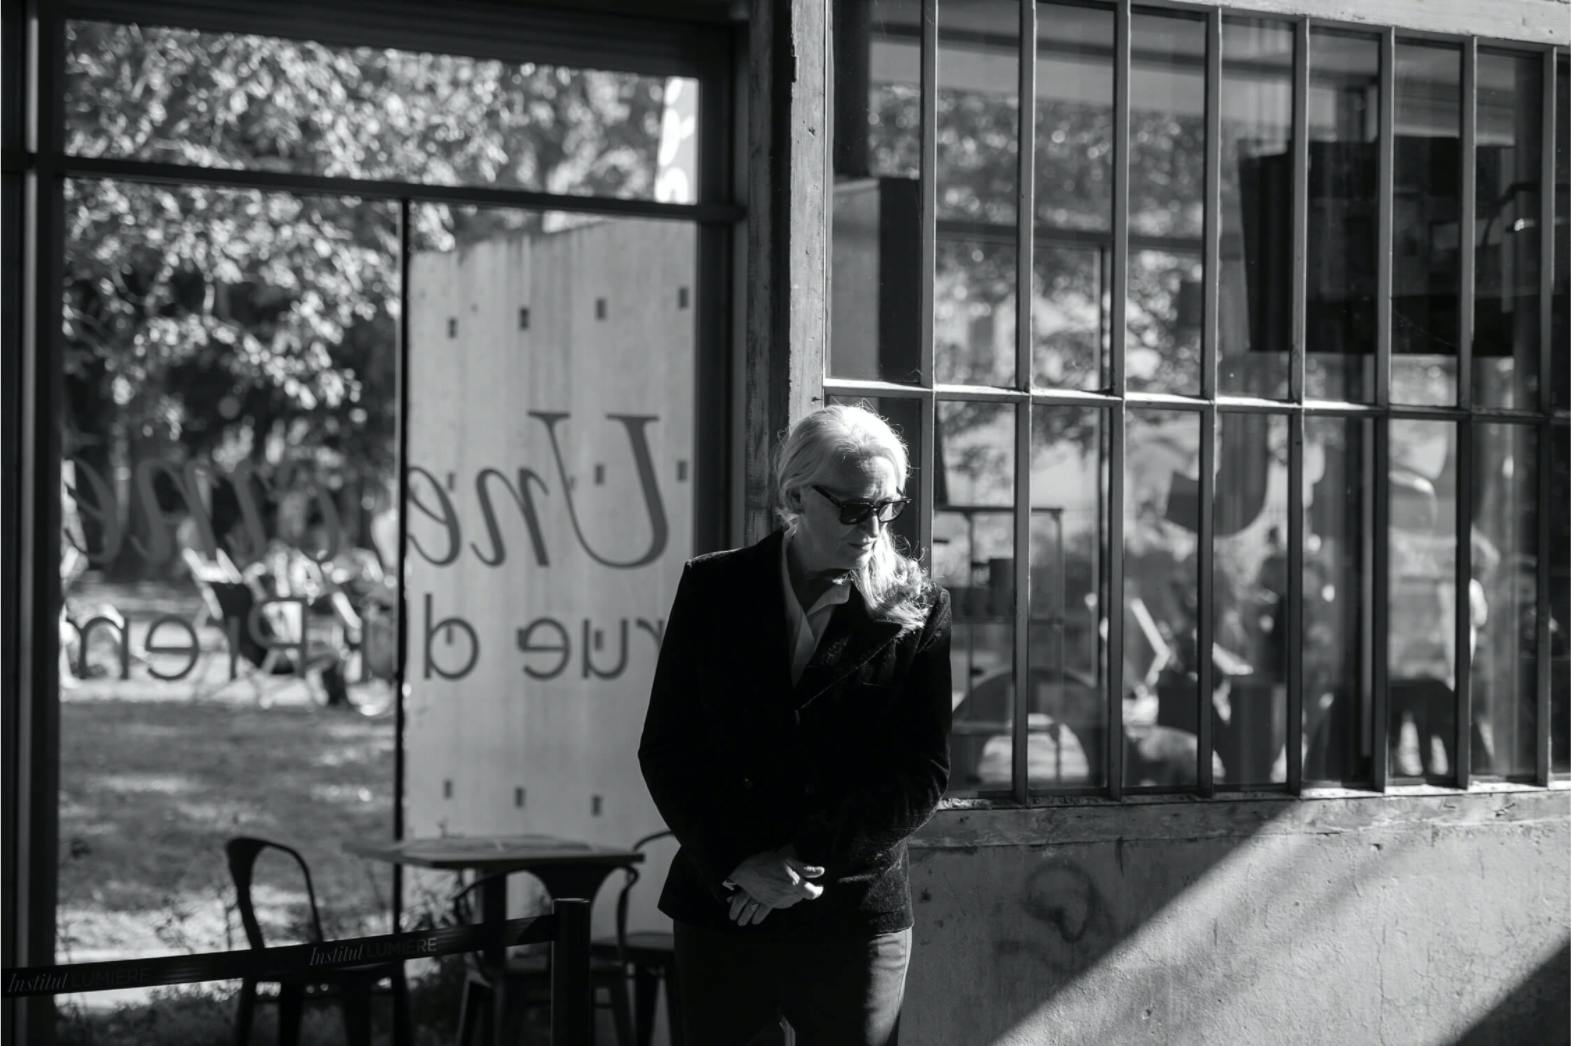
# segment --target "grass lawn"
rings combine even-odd
[[[62,707],[58,954],[63,962],[246,947],[223,851],[225,838],[246,833],[285,842],[300,850],[310,865],[328,937],[387,932],[390,912],[391,870],[343,854],[343,840],[391,836],[394,722],[300,704],[260,709],[256,705],[172,697],[167,686],[133,695],[121,684],[115,697],[65,695]],[[175,1046],[232,1042],[233,984],[216,983],[153,991],[61,997],[59,1031],[62,1043],[106,1046],[157,1043]],[[303,884],[282,863],[259,862],[256,896],[264,928],[280,931],[279,944],[296,940],[308,909]],[[421,1042],[444,1041],[459,989],[450,969],[413,994]],[[305,1043],[339,1043],[343,1033],[337,1010],[327,1007],[307,1011]],[[260,1009],[254,1041],[273,1041],[272,1007]],[[386,1007],[377,1011],[386,1032]]]

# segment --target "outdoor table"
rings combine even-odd
[[[603,846],[541,834],[502,836],[452,836],[413,838],[396,841],[350,842],[343,845],[346,852],[359,857],[401,865],[459,872],[472,871],[483,878],[480,889],[480,921],[499,927],[506,920],[506,879],[503,873],[526,872],[538,879],[551,899],[580,898],[592,902],[605,879],[613,872],[644,861],[644,854],[634,850]],[[486,968],[500,970],[505,957],[500,932],[490,936],[482,954]],[[493,1020],[493,1041],[500,1041],[500,1020]],[[500,977],[495,990],[500,1001],[502,986]]]

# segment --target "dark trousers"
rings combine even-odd
[[[675,956],[687,1046],[743,1046],[784,1016],[795,1033],[797,1046],[895,1046],[911,943],[911,929],[865,938],[777,940],[700,928],[679,921],[675,923]]]

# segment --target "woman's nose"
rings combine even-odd
[[[875,538],[882,527],[882,523],[879,520],[876,513],[871,513],[857,525],[857,529]]]

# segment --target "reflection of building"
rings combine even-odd
[[[330,462],[310,496],[408,531],[389,572],[406,612],[399,710],[382,735],[399,758],[380,793],[399,832],[546,831],[622,843],[659,827],[632,767],[640,704],[679,562],[694,552],[750,541],[766,528],[771,440],[822,400],[872,399],[912,443],[914,508],[896,526],[956,595],[952,796],[913,850],[920,926],[905,1023],[911,1043],[1366,1041],[1380,1027],[1423,1041],[1533,1041],[1565,1023],[1568,724],[1567,25],[1556,0],[1379,4],[1353,23],[1335,0],[1214,9],[1001,0],[666,0],[424,5],[327,0],[306,10],[241,0],[216,6],[105,2],[6,8],[4,227],[29,231],[3,262],[5,796],[7,965],[54,959],[63,880],[89,864],[127,826],[110,823],[85,851],[60,839],[61,797],[71,783],[56,657],[61,474],[136,490],[134,453],[160,445],[248,466]],[[133,548],[167,529],[152,489],[119,529],[91,519],[112,500],[83,489],[85,523]],[[58,418],[117,429],[93,472],[62,461]],[[6,1011],[20,1042],[48,1041],[48,1009],[32,1001]],[[225,509],[261,537],[278,537],[261,495]],[[141,674],[144,699],[170,701],[172,682]],[[648,919],[657,867],[641,880],[634,910]],[[421,903],[412,877],[395,903],[407,922]],[[396,505],[343,494],[389,487]]]

